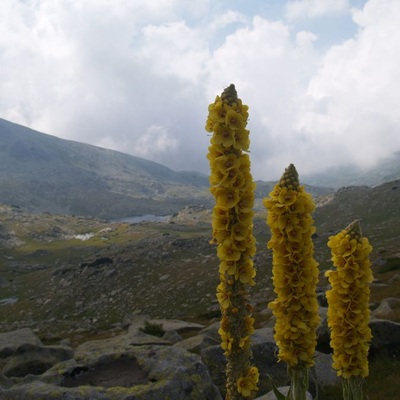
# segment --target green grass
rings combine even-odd
[[[113,288],[122,288],[125,298],[121,294],[112,305],[98,303],[105,307],[103,326],[120,321],[127,313],[139,310],[152,316],[191,317],[212,314],[210,307],[215,298],[215,289],[218,278],[216,252],[215,247],[207,244],[211,236],[211,225],[205,221],[195,224],[174,223],[113,224],[64,216],[52,216],[47,214],[33,219],[32,224],[9,221],[12,227],[25,242],[22,246],[6,250],[6,254],[23,267],[11,268],[4,258],[0,258],[0,276],[13,280],[13,284],[0,289],[0,298],[16,296],[22,301],[13,305],[14,312],[6,312],[5,308],[0,309],[0,320],[18,319],[20,312],[24,313],[24,307],[31,310],[32,316],[62,318],[73,310],[77,298],[92,303],[96,302],[96,296],[109,293]],[[58,309],[46,315],[37,304],[38,298],[57,297],[58,293],[50,293],[46,283],[54,279],[53,273],[55,269],[67,270],[67,279],[74,273],[76,277],[83,268],[78,267],[83,263],[88,263],[99,257],[110,257],[114,260],[123,259],[118,278],[109,282],[109,286],[104,282],[99,282],[98,288],[94,287],[82,292],[76,290],[71,297],[58,299]],[[39,240],[37,231],[46,238],[46,229],[50,229],[52,220],[54,225],[76,234],[96,233],[88,240],[53,238],[53,240]],[[265,212],[258,211],[254,223],[254,231],[258,244],[258,251],[268,255],[266,244],[269,238],[269,232],[265,222]],[[258,266],[257,285],[252,290],[256,295],[271,286],[271,259],[267,258],[266,263]],[[321,270],[331,268],[329,250],[326,245],[327,234],[321,233],[315,240],[317,262],[319,260]],[[377,288],[383,293],[373,292],[374,298],[392,297],[396,295],[394,286]],[[43,265],[47,268],[42,271],[31,271],[29,265]],[[148,253],[166,253],[163,257],[151,259]],[[169,248],[157,246],[167,238],[170,242]],[[85,315],[79,315],[75,318],[93,317],[94,310]],[[159,279],[165,275],[170,275],[168,280]],[[137,251],[143,239],[142,251]],[[185,241],[185,245],[180,247],[180,241]],[[177,246],[170,244],[177,239]],[[63,279],[61,274],[56,280]],[[383,275],[385,280],[391,277]],[[326,284],[322,278],[321,285]],[[390,253],[384,255],[389,257]]]
[[[399,398],[400,388],[400,360],[398,359],[387,357],[380,357],[370,363],[370,376],[366,379],[365,388],[365,392],[370,400],[378,399],[391,400],[396,400]]]

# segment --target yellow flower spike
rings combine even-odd
[[[240,150],[248,151],[250,143],[248,136],[250,131],[246,130],[241,130],[239,131],[235,131],[234,136],[234,148]]]
[[[226,400],[242,400],[246,398],[253,398],[257,390],[258,372],[256,368],[251,366],[250,336],[254,331],[253,325],[254,321],[251,315],[252,309],[247,300],[249,287],[255,284],[254,279],[256,273],[252,259],[255,253],[255,239],[253,235],[253,210],[255,185],[251,176],[249,155],[244,152],[249,150],[249,132],[246,128],[249,109],[238,98],[234,85],[230,85],[209,107],[209,113],[205,129],[212,133],[207,157],[210,164],[210,190],[216,202],[212,215],[212,243],[217,244],[217,255],[220,261],[219,265],[220,281],[217,290],[217,297],[220,305],[222,316],[220,329],[221,345],[227,360],[226,374],[227,378],[226,389],[227,389]]]
[[[250,377],[246,376],[247,377],[242,377],[238,379],[237,384],[237,391],[244,397],[250,397],[252,393],[255,389],[255,385]]]
[[[254,391],[258,390],[257,383],[258,385],[259,377],[259,373],[257,368],[255,367],[251,367],[246,375],[246,376],[239,378],[237,382],[237,387],[239,392],[245,397],[250,397]]]
[[[214,145],[221,145],[225,148],[232,146],[234,142],[235,132],[234,130],[222,123],[216,123],[213,127],[214,134],[212,138],[211,139],[211,143]]]
[[[237,131],[243,130],[245,123],[245,121],[242,115],[231,109],[226,113],[225,120],[225,125],[229,127],[230,129],[235,130],[239,130]]]
[[[343,392],[345,400],[355,400],[362,399],[362,381],[368,374],[368,357],[369,345],[372,338],[371,331],[369,327],[370,312],[369,307],[370,288],[369,286],[373,279],[369,257],[372,250],[367,238],[362,236],[359,222],[355,221],[337,235],[329,237],[328,246],[331,250],[333,264],[336,269],[325,272],[332,288],[326,293],[328,304],[328,325],[331,331],[331,346],[333,350],[333,368],[337,370],[337,374],[343,378]]]
[[[231,261],[221,260],[219,267],[219,272],[222,274],[226,273],[228,275],[234,275],[236,271],[236,263],[235,261]]]
[[[278,297],[268,305],[276,317],[275,332],[274,337],[279,349],[278,358],[288,364],[289,371],[291,378],[291,399],[304,399],[308,386],[308,376],[309,368],[314,365],[314,356],[317,340],[316,329],[320,321],[316,293],[316,288],[318,280],[318,263],[313,259],[314,248],[312,240],[312,235],[315,231],[310,213],[314,210],[315,206],[311,197],[300,184],[298,174],[292,163],[285,171],[281,179],[263,202],[268,211],[267,220],[271,233],[271,238],[266,246],[273,250],[273,276],[274,290]]]

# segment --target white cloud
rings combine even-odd
[[[302,93],[302,83],[304,76],[304,70],[297,65],[310,66],[307,60],[312,61],[312,44],[314,37],[305,33],[296,43],[292,42],[289,28],[281,22],[269,21],[259,17],[255,17],[251,26],[237,30],[234,34],[228,36],[225,43],[214,53],[209,65],[210,74],[208,91],[210,100],[217,93],[221,92],[224,84],[234,82],[243,101],[250,106],[250,116],[249,127],[251,131],[253,170],[256,176],[279,176],[280,172],[292,161],[295,153],[293,144],[298,141],[292,137],[292,125],[295,111]]]
[[[396,0],[369,0],[363,9],[352,8],[351,14],[358,31],[352,38],[323,50],[319,47],[319,32],[304,23],[299,31],[283,19],[270,20],[260,15],[245,14],[236,10],[233,3],[207,0],[163,0],[159,2],[116,0],[37,0],[33,1],[3,0],[0,10],[0,117],[61,137],[108,147],[161,162],[174,169],[208,170],[206,155],[209,138],[204,130],[208,104],[230,83],[235,83],[240,97],[250,106],[251,156],[254,176],[259,179],[277,178],[289,162],[294,162],[301,173],[343,162],[369,163],[400,148],[400,122],[396,107],[399,102],[400,43],[400,3]],[[294,18],[312,18],[341,13],[348,19],[351,1],[327,1],[291,1],[285,10]]]
[[[400,67],[400,56],[396,50],[400,47],[399,21],[400,15],[400,3],[393,1],[383,1],[371,0],[362,11],[355,12],[355,21],[361,26],[357,37],[339,46],[333,46],[323,59],[320,70],[311,81],[308,90],[310,111],[299,115],[299,126],[302,131],[320,138],[332,151],[328,159],[330,164],[335,164],[338,158],[357,162],[362,165],[369,165],[375,162],[377,158],[387,156],[400,147],[400,119],[396,105],[400,103],[400,83],[397,78]]]
[[[177,148],[177,140],[170,136],[166,127],[157,125],[150,125],[146,131],[139,139],[134,149],[135,153],[139,156],[149,159],[154,159],[161,155],[161,154],[171,152]]]
[[[205,44],[199,32],[188,27],[184,21],[178,21],[159,26],[149,25],[143,28],[140,50],[140,58],[144,62],[157,73],[161,75],[172,74],[184,80],[197,82],[196,81],[202,73],[202,68],[209,55]]]
[[[306,18],[315,18],[331,14],[336,14],[344,12],[349,9],[349,0],[294,0],[288,2],[285,7],[285,16],[289,21]]]
[[[209,25],[208,23],[208,29],[210,29],[213,31],[219,30],[224,28],[229,25],[235,23],[246,23],[248,19],[247,18],[246,16],[238,12],[232,10],[228,10],[228,11],[224,13],[221,15],[217,15],[214,19]]]

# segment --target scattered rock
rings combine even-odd
[[[375,310],[373,310],[372,314],[375,318],[382,319],[392,320],[393,321],[400,320],[400,299],[391,297],[391,298],[384,299],[380,304]]]
[[[180,342],[183,340],[181,336],[175,331],[167,331],[162,337],[163,340],[167,341],[172,344],[175,344]]]
[[[213,346],[219,344],[220,340],[216,340],[215,338],[208,336],[204,334],[198,334],[198,335],[191,337],[176,343],[175,346],[183,348],[193,353],[200,354],[202,350],[208,347]]]
[[[176,344],[178,346],[182,347],[191,352],[198,354],[204,349],[211,346],[219,345],[221,340],[219,335],[218,330],[220,326],[220,322],[218,321],[199,331],[196,335],[186,339]]]

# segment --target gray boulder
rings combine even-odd
[[[220,342],[213,338],[206,335],[201,334],[194,336],[176,343],[174,346],[180,347],[185,349],[193,353],[200,354],[202,350],[206,348],[211,346],[215,346],[215,345]]]
[[[332,367],[332,358],[331,354],[325,354],[317,351],[315,359],[315,367],[311,369],[311,377],[310,388],[316,385],[319,387],[334,386],[340,384],[341,380],[337,375],[336,371]]]
[[[370,348],[370,355],[373,356],[384,353],[391,356],[396,357],[400,355],[400,323],[395,322],[383,319],[373,319],[369,324],[373,336]],[[330,347],[330,333],[326,317],[317,329],[318,337],[318,342],[317,349],[324,353],[329,353],[332,351]]]
[[[12,355],[17,351],[23,348],[33,348],[37,346],[41,346],[42,344],[40,340],[30,328],[22,328],[22,329],[0,334],[0,358],[6,358]]]
[[[379,319],[396,320],[399,318],[400,314],[400,299],[391,297],[383,300],[376,309],[372,311],[372,315],[376,318]]]
[[[0,374],[0,393],[1,395],[1,388],[9,388],[13,386],[14,384],[13,380],[12,380],[1,373]],[[0,395],[0,400],[2,398]]]
[[[188,338],[176,344],[175,345],[183,348],[193,353],[200,354],[202,350],[208,347],[216,345],[220,343],[220,336],[218,332],[220,326],[220,322],[215,322],[206,328],[201,330],[197,335]]]
[[[182,336],[179,335],[178,332],[174,331],[168,331],[162,336],[162,340],[164,340],[172,344],[178,343],[179,342],[183,340]]]
[[[31,374],[37,375],[41,374],[59,362],[73,358],[74,354],[73,350],[69,347],[63,346],[37,346],[25,350],[20,347],[7,361],[2,371],[5,376],[10,377],[22,377]]]
[[[200,354],[203,362],[206,366],[213,382],[218,388],[221,393],[223,397],[225,397],[226,391],[225,384],[226,386],[226,377],[225,373],[226,363],[226,359],[223,353],[223,351],[220,345],[215,345],[203,349]]]
[[[252,342],[255,343],[275,343],[274,338],[274,329],[271,327],[265,327],[255,330],[255,331],[252,336]]]
[[[398,323],[386,320],[373,320],[370,324],[371,329],[373,337],[371,342],[370,353],[371,356],[386,354],[392,357],[396,357],[400,356],[400,323]]]

